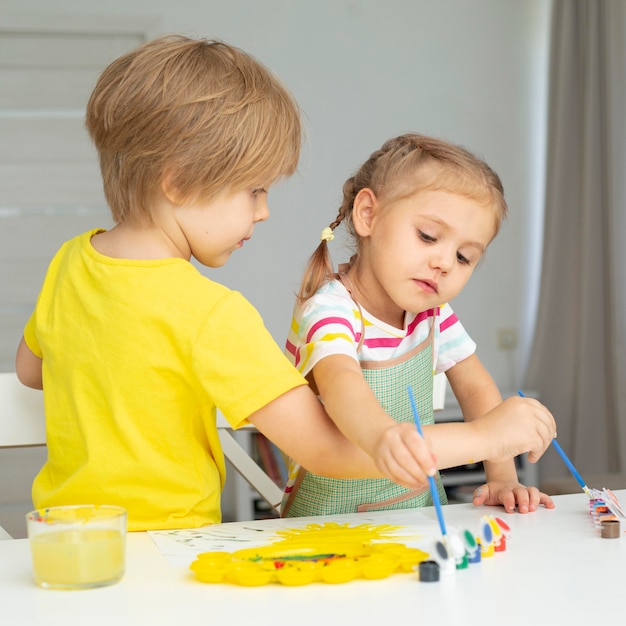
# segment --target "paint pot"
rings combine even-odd
[[[505,537],[501,527],[492,516],[485,517],[491,528],[493,535],[493,544],[495,552],[500,552],[505,550],[506,546]]]
[[[438,540],[434,544],[431,554],[432,559],[439,565],[439,573],[441,577],[456,573],[456,564],[455,559],[444,542]]]
[[[469,564],[481,562],[481,552],[479,543],[476,540],[473,534],[469,530],[465,530],[462,535],[463,540],[467,554]]]
[[[439,581],[440,575],[439,569],[439,564],[435,561],[430,560],[426,560],[419,563],[419,580],[422,582],[435,582]]]
[[[464,569],[468,567],[468,558],[463,541],[457,533],[451,532],[448,537],[448,548],[450,553],[454,559],[455,563],[456,569]]]
[[[612,520],[605,520],[601,522],[601,538],[620,538],[620,522],[616,519]]]

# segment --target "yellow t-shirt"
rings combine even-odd
[[[225,464],[216,429],[216,406],[235,428],[247,423],[247,417],[289,390],[306,383],[273,340],[255,309],[242,295],[204,277],[192,264],[182,259],[138,260],[115,259],[99,254],[90,243],[94,230],[66,242],[51,262],[35,310],[24,330],[27,346],[43,360],[43,383],[49,457],[33,483],[33,501],[36,508],[78,503],[105,503],[121,505],[128,510],[129,530],[162,529],[193,527],[221,521],[220,497],[225,479]]]

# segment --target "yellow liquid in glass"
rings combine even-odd
[[[59,588],[77,588],[98,586],[113,583],[120,579],[123,574],[125,560],[124,555],[125,543],[123,534],[116,530],[102,529],[74,529],[48,532],[32,537],[30,541],[35,581],[41,586]]]

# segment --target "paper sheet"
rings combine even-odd
[[[440,530],[437,522],[414,510],[408,511],[404,510],[398,512],[390,511],[341,515],[264,520],[227,523],[192,529],[149,531],[149,535],[161,552],[172,565],[188,566],[199,553],[214,551],[231,551],[266,545],[281,539],[277,532],[283,529],[303,528],[312,524],[321,525],[330,521],[336,524],[346,524],[350,526],[373,525],[398,526],[399,528],[391,533],[397,535],[399,541],[409,546],[427,550],[434,540],[440,537]]]

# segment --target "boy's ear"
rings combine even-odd
[[[179,191],[173,183],[174,176],[172,172],[166,172],[163,176],[161,183],[161,189],[163,194],[171,204],[178,206],[178,205],[182,204],[183,199]]]
[[[374,191],[368,188],[363,188],[357,194],[353,203],[352,218],[355,230],[360,236],[364,237],[370,234],[378,205],[378,201]]]

